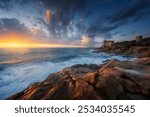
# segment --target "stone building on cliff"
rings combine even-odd
[[[142,45],[143,41],[143,36],[142,35],[138,35],[137,37],[136,35],[136,45]]]
[[[104,40],[102,44],[102,48],[104,49],[108,49],[112,48],[113,44],[114,46],[114,41],[106,40]]]

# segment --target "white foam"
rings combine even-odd
[[[118,56],[112,56],[102,53],[104,54],[97,54],[91,53],[91,56],[85,57],[85,56],[72,59],[68,61],[66,61],[55,63],[50,62],[46,61],[34,62],[30,62],[15,64],[8,67],[1,72],[0,73],[0,79],[1,77],[0,84],[0,99],[3,99],[17,92],[21,91],[26,88],[31,84],[33,83],[42,81],[47,78],[49,74],[57,72],[63,69],[63,68],[77,64],[101,64],[105,61],[109,59],[127,60],[127,58],[126,57]]]

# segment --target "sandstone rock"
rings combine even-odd
[[[14,100],[19,99],[28,100],[28,99],[32,100],[36,99],[53,100],[57,100],[61,99],[66,100],[72,100],[76,99],[81,100],[86,99],[90,100],[91,99],[97,100],[102,99],[115,99],[113,100],[120,99],[150,99],[150,68],[149,64],[150,58],[148,57],[146,58],[140,58],[132,62],[130,61],[125,61],[121,62],[117,60],[110,61],[101,66],[95,65],[77,65],[63,69],[63,70],[54,74],[51,74],[47,79],[40,83],[37,83],[31,86],[25,90],[10,97],[7,99],[12,99]]]
[[[141,58],[134,60],[134,63],[138,64],[149,65],[150,65],[150,57],[144,57],[146,58]]]

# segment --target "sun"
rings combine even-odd
[[[0,43],[0,48],[22,48],[27,47],[27,44],[20,43],[14,42],[7,42],[9,43],[6,42],[4,43]]]
[[[18,43],[11,43],[10,46],[15,48],[16,47],[20,46],[19,45]]]

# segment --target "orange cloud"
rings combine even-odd
[[[0,35],[0,43],[6,43],[19,42],[17,43],[21,42],[25,43],[30,42],[34,40],[33,38],[28,36],[27,34],[15,33],[8,33],[4,35]]]
[[[31,31],[34,35],[35,34],[38,32],[38,29],[34,28],[32,28]]]
[[[52,12],[50,10],[46,10],[45,13],[45,19],[44,19],[47,24],[49,24],[51,22],[52,16]]]

